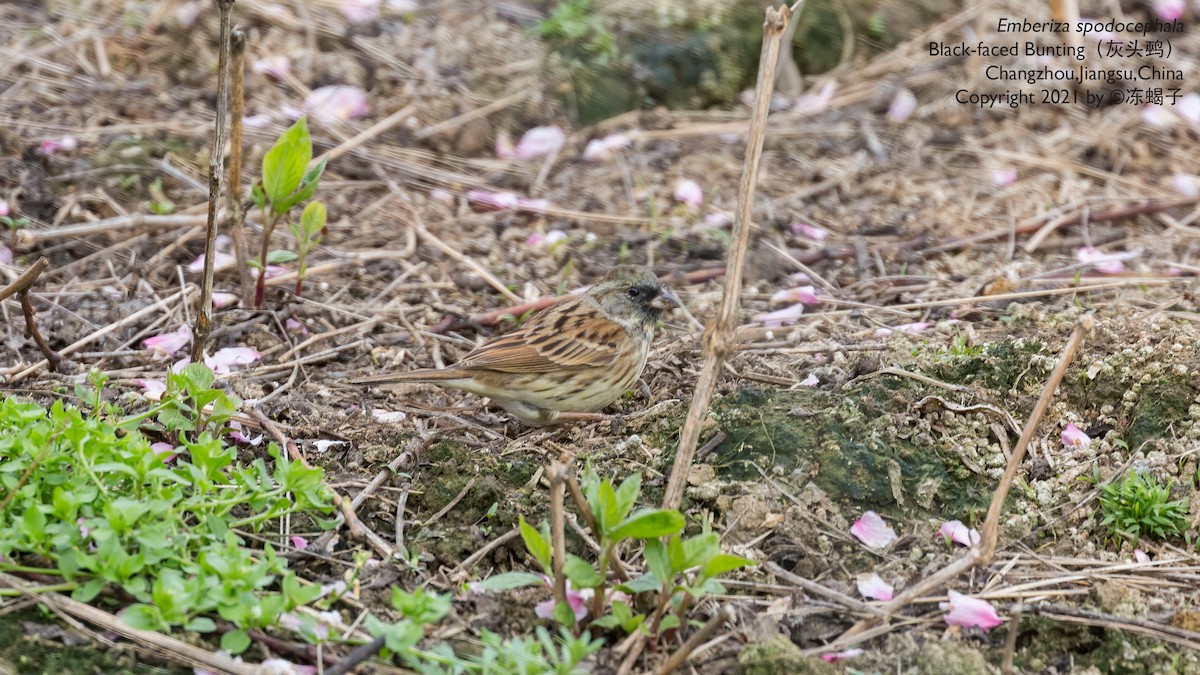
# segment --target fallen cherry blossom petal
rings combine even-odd
[[[866,511],[860,518],[853,523],[850,532],[867,546],[873,548],[885,548],[897,539],[897,535],[875,511]]]
[[[317,440],[312,442],[318,454],[327,452],[330,448],[341,445],[347,445],[349,441],[329,440]]]
[[[1138,251],[1119,253],[1104,253],[1090,246],[1083,246],[1076,250],[1075,257],[1080,263],[1088,265],[1095,271],[1102,274],[1121,274],[1124,270],[1124,260],[1131,259],[1138,256]]]
[[[986,600],[975,598],[951,590],[948,591],[949,603],[940,603],[940,608],[949,612],[943,617],[947,624],[965,627],[977,627],[985,631],[1004,623],[998,616],[994,607]]]
[[[261,358],[261,354],[256,350],[245,347],[227,347],[219,350],[210,357],[205,357],[205,363],[218,375],[227,374],[234,369],[256,362]]]
[[[703,194],[701,188],[695,181],[688,179],[684,179],[676,183],[673,194],[675,200],[689,206],[696,207],[700,206],[703,202]]]
[[[440,188],[436,188],[431,190],[429,195],[432,200],[447,204],[454,204],[454,196],[450,191]]]
[[[77,140],[72,136],[68,135],[57,139],[47,139],[42,141],[39,146],[38,153],[44,156],[48,156],[64,152],[69,152],[75,150],[78,145]]]
[[[467,194],[467,200],[473,204],[489,208],[493,210],[505,210],[515,208],[518,204],[519,197],[515,193],[509,192],[495,192],[479,190],[470,190]]]
[[[1133,552],[1134,558],[1136,562],[1141,563],[1147,563],[1151,562],[1150,557],[1144,551],[1139,548],[1135,548]]]
[[[916,322],[914,323],[898,325],[893,327],[876,329],[875,334],[879,337],[886,337],[891,335],[896,332],[918,335],[928,329],[932,324],[928,322]]]
[[[585,594],[572,589],[569,580],[567,586],[566,597],[567,601],[574,613],[576,621],[581,621],[588,615],[588,611]],[[556,602],[552,599],[538,603],[535,607],[535,613],[539,618],[548,619],[553,618],[553,614]]]
[[[799,383],[800,386],[811,387],[817,386],[820,382],[817,376],[813,373],[809,373],[809,374],[804,380]]]
[[[793,324],[797,322],[803,314],[805,310],[805,305],[801,303],[796,304],[776,311],[755,315],[754,320],[762,323],[764,327],[771,328],[780,327]]]
[[[0,217],[5,217],[10,216],[10,206],[8,200],[0,200]]]
[[[563,130],[557,126],[551,125],[549,126],[536,127],[527,131],[514,149],[514,154],[517,159],[530,159],[550,155],[559,151],[565,142],[566,136]]]
[[[826,662],[832,664],[836,664],[847,659],[859,656],[866,651],[861,648],[852,648],[841,652],[821,654],[820,658]]]
[[[11,263],[13,260],[13,254],[11,250],[6,246],[0,243],[0,264],[6,265]]]
[[[551,247],[568,238],[567,233],[558,229],[554,229],[544,234],[538,233],[531,234],[526,241],[527,245],[535,249],[543,249]]]
[[[1016,168],[1004,168],[992,171],[992,180],[994,184],[1001,187],[1010,185],[1017,180],[1018,174]]]
[[[285,322],[285,329],[290,333],[294,335],[303,336],[308,335],[309,332],[306,326],[301,322],[294,318],[288,318]]]
[[[728,214],[720,212],[713,212],[705,215],[702,221],[706,226],[718,228],[730,224],[732,221],[732,217]]]
[[[270,264],[266,266],[265,277],[269,279],[277,277],[287,273],[286,267],[279,265],[272,265]],[[260,270],[257,268],[251,268],[250,273],[252,278],[257,279],[260,274]]]
[[[799,236],[803,236],[813,241],[818,242],[824,241],[829,235],[828,231],[822,228],[812,225],[799,222],[791,224],[791,229],[793,233]]]
[[[1172,185],[1175,191],[1187,197],[1194,197],[1200,195],[1200,179],[1192,175],[1177,172],[1172,175]]]
[[[894,589],[892,585],[883,580],[876,572],[869,574],[859,574],[856,580],[857,589],[862,596],[868,599],[887,601],[893,598]]]
[[[1159,19],[1164,22],[1174,22],[1182,18],[1186,8],[1186,0],[1154,0],[1153,5],[1154,12]]]
[[[631,139],[627,135],[616,133],[605,136],[604,138],[592,139],[586,146],[582,156],[584,161],[597,161],[609,158],[618,150],[628,147],[631,143]]]
[[[332,85],[313,90],[306,99],[304,105],[304,110],[311,114],[315,120],[327,124],[356,119],[366,114],[369,110],[366,94],[361,90],[355,87],[346,85]]]
[[[279,658],[268,658],[261,662],[256,671],[256,675],[316,675],[316,667],[307,665],[298,664]],[[326,627],[325,632],[326,638],[328,635],[328,630]],[[316,631],[319,637],[319,626]]]
[[[1200,124],[1200,95],[1194,92],[1182,96],[1175,105],[1175,111],[1182,117],[1193,124]]]
[[[340,13],[352,24],[366,24],[379,18],[379,13],[381,0],[339,0],[337,6]]]
[[[817,297],[815,287],[810,285],[777,291],[771,298],[769,303],[773,304],[794,303],[798,302],[807,305],[812,306],[821,304],[821,300]]]
[[[166,392],[166,383],[160,380],[150,379],[138,379],[134,381],[143,388],[144,393],[154,397],[159,397]]]
[[[826,80],[817,92],[804,94],[798,97],[792,111],[799,115],[810,115],[826,110],[836,90],[836,82],[832,80]]]
[[[161,442],[158,442],[151,444],[151,450],[159,455],[166,455],[163,459],[164,463],[172,461],[177,455],[175,446],[169,443]]]
[[[236,305],[241,300],[237,294],[224,292],[215,292],[213,295],[213,306],[218,309],[228,306]]]
[[[1076,427],[1073,423],[1068,423],[1061,434],[1064,445],[1068,448],[1089,449],[1091,442],[1090,437],[1084,432]]]
[[[290,539],[292,546],[296,549],[301,551],[307,549],[309,543],[307,539],[303,537],[299,536],[291,536]]]
[[[236,266],[236,257],[231,253],[218,252],[214,255],[214,272],[228,269]],[[191,273],[198,273],[204,271],[205,261],[205,255],[203,253],[185,268]]]
[[[937,533],[941,535],[947,540],[969,547],[979,544],[980,539],[980,534],[976,529],[968,528],[959,520],[943,522]]]
[[[402,411],[387,411],[375,409],[372,412],[373,417],[380,422],[391,423],[401,422],[407,418],[407,414]]]
[[[895,123],[902,123],[908,120],[917,108],[918,102],[914,94],[907,89],[901,88],[896,94],[890,104],[886,116],[889,121]]]
[[[283,55],[270,55],[257,59],[250,65],[253,72],[266,75],[277,80],[283,80],[290,72],[290,59]]]
[[[1165,106],[1158,104],[1149,104],[1142,107],[1141,112],[1142,121],[1150,127],[1159,128],[1167,128],[1171,126],[1175,123],[1176,118]]]
[[[150,337],[143,340],[143,346],[161,356],[172,356],[185,348],[191,343],[192,335],[190,327],[185,324],[175,331]]]

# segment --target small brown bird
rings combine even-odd
[[[451,367],[385,375],[363,380],[358,384],[430,383],[489,397],[498,405],[529,426],[545,426],[560,421],[560,413],[595,413],[616,400],[636,382],[645,366],[656,323],[668,305],[679,306],[679,299],[645,268],[620,265],[585,293],[544,310],[519,328],[476,348]]]

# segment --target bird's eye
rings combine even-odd
[[[630,298],[635,299],[640,298],[641,292],[637,287],[632,287],[628,289],[627,294]]]

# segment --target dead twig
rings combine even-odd
[[[1069,607],[1053,605],[1019,606],[1023,610],[1028,611],[1039,616],[1062,622],[1113,629],[1148,636],[1157,640],[1200,651],[1200,633],[1150,621],[1112,615]]]
[[[130,228],[150,230],[202,225],[207,222],[206,216],[199,214],[183,214],[161,215],[134,214],[109,218],[90,223],[83,223],[53,228],[41,229],[20,228],[16,232],[17,245],[27,246],[45,241],[65,241],[95,234]]]
[[[243,307],[252,307],[254,280],[247,262],[248,249],[245,233],[241,187],[244,144],[243,137],[243,122],[245,105],[244,83],[246,36],[242,29],[232,31],[232,60],[230,70],[231,84],[230,121],[230,146],[229,169],[227,184],[227,205],[230,221],[230,231],[240,282]]]
[[[718,630],[726,624],[734,620],[734,613],[730,605],[723,605],[718,610],[705,624],[701,629],[696,632],[674,653],[668,659],[657,671],[657,675],[667,675],[681,666],[699,646],[708,640]]]
[[[235,0],[215,0],[219,15],[219,42],[218,79],[214,135],[209,160],[209,187],[206,227],[205,257],[200,299],[193,331],[191,358],[193,363],[202,363],[207,340],[212,331],[212,301],[219,202],[224,179],[224,154],[227,141],[227,118],[229,102],[229,64],[231,48],[231,12]]]
[[[0,290],[0,302],[14,294],[17,294],[24,316],[26,324],[26,334],[34,340],[52,370],[60,373],[61,356],[50,347],[38,329],[35,320],[36,311],[29,297],[29,292],[33,284],[49,264],[48,258],[42,256],[10,285]]]
[[[563,571],[566,555],[564,505],[566,467],[560,462],[551,462],[548,472],[551,488],[550,512],[551,516],[552,563],[554,597],[556,609],[567,604],[566,587],[566,578]]]
[[[794,12],[786,6],[767,9],[764,24],[764,38],[757,79],[756,95],[750,126],[737,203],[737,213],[732,232],[733,241],[727,263],[723,295],[715,320],[709,323],[702,338],[704,361],[681,437],[662,505],[667,509],[677,508],[681,501],[702,425],[710,403],[722,365],[734,349],[743,270],[750,228],[753,202],[764,138],[764,131],[772,93],[775,68],[782,39]]]

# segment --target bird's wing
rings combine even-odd
[[[459,369],[481,369],[514,373],[531,373],[611,366],[615,363],[630,338],[622,326],[606,318],[593,306],[578,298],[549,309],[536,317],[520,329],[481,346],[467,355],[454,366]]]

